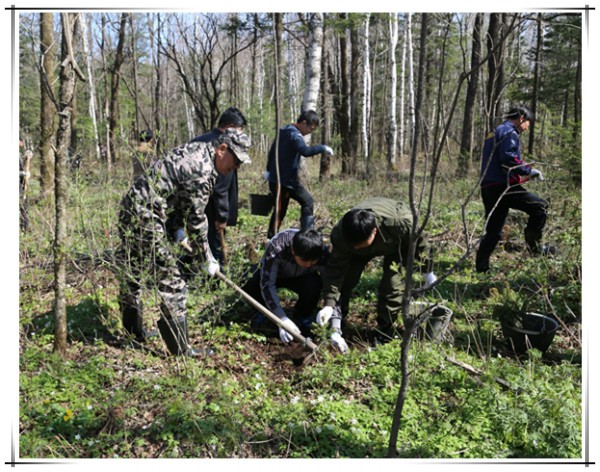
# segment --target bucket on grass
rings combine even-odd
[[[425,302],[411,302],[411,315],[417,316],[425,312],[426,310],[431,312],[429,317],[425,322],[424,326],[420,326],[417,332],[417,336],[421,339],[426,339],[432,341],[439,341],[443,339],[443,336],[449,326],[453,313],[451,309],[442,305],[436,305]]]
[[[271,212],[274,206],[274,199],[272,195],[250,194],[251,214],[256,215],[264,216],[268,216]]]
[[[549,316],[537,313],[526,313],[523,319],[522,327],[516,327],[504,322],[501,324],[503,335],[517,354],[524,354],[529,348],[534,348],[544,352],[548,349],[552,342],[558,328],[558,322],[553,318]]]

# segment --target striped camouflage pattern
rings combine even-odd
[[[214,166],[215,149],[213,144],[196,142],[182,145],[174,149],[166,156],[158,160],[143,174],[136,179],[122,201],[119,217],[119,229],[122,242],[120,253],[123,263],[122,300],[133,306],[140,301],[142,287],[155,284],[162,302],[161,308],[164,315],[169,318],[186,314],[187,286],[181,275],[165,226],[169,216],[184,226],[196,259],[200,262],[212,258],[207,239],[208,224],[204,211],[218,174]]]

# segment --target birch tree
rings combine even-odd
[[[398,23],[396,13],[390,13],[388,17],[389,37],[389,61],[390,83],[390,95],[388,105],[388,116],[387,155],[388,165],[391,169],[395,169],[397,165],[397,123],[396,119],[397,95],[397,74],[396,51],[398,40]]]
[[[91,28],[88,29],[88,22],[91,22],[91,16],[86,16],[85,20],[78,21],[76,25],[79,25],[86,65],[86,73],[89,98],[88,109],[92,123],[93,129],[93,134],[94,148],[97,160],[101,159],[99,142],[100,140],[97,120],[96,101],[97,100],[96,93],[95,82],[92,70],[92,52],[89,45],[88,32],[91,32]]]
[[[371,78],[369,38],[369,32],[370,14],[367,13],[364,20],[363,48],[364,52],[363,71],[362,102],[361,111],[362,109],[361,122],[361,138],[363,155],[365,156],[365,169],[367,176],[370,174],[370,153],[369,130],[371,107]]]
[[[304,111],[317,109],[317,105],[321,78],[321,65],[323,32],[323,13],[310,13],[308,22],[309,32],[308,48],[306,59],[306,85],[301,109]]]
[[[400,157],[404,157],[405,153],[405,110],[406,72],[406,62],[409,28],[405,26],[403,38],[401,65],[401,75],[400,80],[401,84],[400,89],[400,98],[399,127]]]

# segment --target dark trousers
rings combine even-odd
[[[503,194],[507,187],[499,186],[482,187],[481,194],[485,209],[486,222],[485,234],[480,244],[477,255],[477,268],[485,271],[489,262],[489,258],[501,238],[503,226],[510,209],[515,209],[526,213],[529,217],[524,233],[526,242],[531,252],[535,254],[539,253],[542,231],[546,223],[548,203],[541,198],[518,185],[512,187]]]
[[[312,196],[302,184],[299,184],[293,189],[286,187],[281,187],[280,197],[272,214],[269,226],[268,235],[269,240],[279,231],[282,222],[287,212],[290,199],[297,201],[301,207],[301,229],[311,229],[314,225],[314,219],[313,215],[314,207],[314,200]],[[271,193],[276,197],[277,193],[277,184],[269,183]],[[275,228],[276,209],[278,214],[277,223]]]
[[[314,313],[320,300],[322,285],[321,277],[315,273],[308,273],[302,276],[291,278],[278,278],[276,284],[277,288],[285,288],[290,290],[299,296],[292,313],[288,316],[298,323],[298,327],[304,332],[303,327],[310,325],[310,322],[314,321]],[[257,267],[250,278],[241,289],[262,305],[266,307],[260,288],[260,271]]]
[[[215,226],[215,221],[210,217],[208,217],[208,230],[207,237],[209,246],[214,257],[217,259],[221,266],[224,264],[224,255],[220,235]]]
[[[377,308],[377,323],[379,330],[386,333],[390,333],[397,318],[400,312],[402,304],[403,282],[401,271],[392,268],[391,266],[400,265],[400,255],[397,253],[384,256],[383,263],[383,272],[378,289]],[[358,285],[361,276],[366,266],[373,257],[361,257],[353,256],[342,287],[340,291],[340,300],[339,302],[342,314],[342,321],[346,318],[349,312],[349,305],[353,289]]]

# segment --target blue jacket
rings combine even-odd
[[[531,172],[531,167],[523,162],[521,155],[519,137],[519,132],[515,124],[508,120],[496,128],[494,131],[489,133],[485,140],[481,165],[481,174],[483,177],[481,184],[482,188],[492,185],[516,185],[524,182],[523,176],[528,176]]]
[[[280,129],[279,138],[279,167],[280,181],[282,186],[287,188],[296,189],[300,183],[299,178],[299,172],[301,160],[301,156],[309,157],[317,154],[324,153],[327,148],[323,145],[307,146],[303,136],[293,124],[289,124]],[[277,184],[277,175],[275,161],[275,141],[274,139],[268,155],[267,170],[269,173],[269,183]]]

